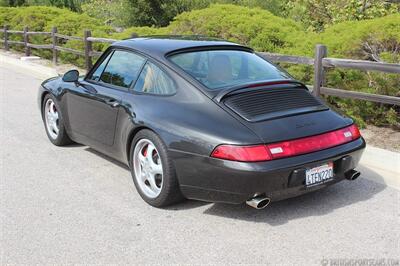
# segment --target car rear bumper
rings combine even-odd
[[[242,203],[254,196],[256,194],[264,194],[272,200],[270,201],[276,201],[296,196],[320,189],[338,182],[345,179],[345,173],[357,166],[365,147],[365,142],[362,137],[354,141],[328,149],[303,155],[287,158],[264,162],[248,163],[230,161],[175,151],[171,151],[175,164],[181,190],[184,196],[190,199],[194,199],[214,202],[237,203]],[[310,187],[305,186],[305,170],[327,163],[328,162],[334,162],[334,178],[325,183]]]

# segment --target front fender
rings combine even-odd
[[[43,100],[46,94],[50,93],[58,99],[59,99],[59,95],[61,94],[61,81],[62,83],[61,77],[54,77],[46,80],[42,82],[38,90],[37,98],[37,102],[39,110],[41,110],[43,104]]]

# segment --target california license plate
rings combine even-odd
[[[312,186],[326,182],[333,178],[333,164],[334,163],[330,162],[329,163],[322,165],[306,170],[306,186]]]

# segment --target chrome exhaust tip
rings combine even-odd
[[[353,169],[348,171],[345,174],[345,178],[352,181],[356,179],[360,176],[361,173],[360,172]]]
[[[266,196],[257,196],[255,197],[250,199],[246,201],[246,204],[256,209],[263,209],[268,206],[270,202],[270,198],[264,197]]]

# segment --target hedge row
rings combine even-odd
[[[128,38],[134,33],[140,35],[181,34],[199,34],[221,38],[247,45],[258,51],[264,51],[296,55],[313,56],[314,48],[317,43],[322,43],[328,46],[329,57],[348,58],[370,60],[381,60],[387,62],[400,63],[400,14],[393,15],[369,20],[346,22],[333,25],[320,34],[304,31],[302,25],[291,20],[275,16],[265,10],[257,8],[249,8],[231,5],[213,5],[208,8],[179,14],[170,25],[162,28],[144,27],[134,27],[126,29],[122,32],[117,32],[113,28],[103,25],[98,19],[66,10],[52,7],[38,7],[0,8],[0,25],[10,25],[10,29],[21,30],[27,25],[33,31],[50,31],[52,26],[57,26],[60,33],[69,35],[82,36],[84,29],[91,29],[93,36],[119,39]],[[326,85],[345,89],[396,96],[400,96],[400,75],[357,71],[351,70],[336,69],[328,72]],[[352,117],[362,126],[367,122],[380,125],[400,126],[399,109],[395,107],[367,102],[328,97],[326,101],[343,110]],[[297,78],[308,83],[312,82],[313,75],[312,66],[294,66],[285,65],[289,72]],[[65,53],[61,53],[61,61],[82,65],[84,60],[78,56]],[[77,49],[84,49],[81,41],[64,41],[62,45]],[[41,36],[33,36],[32,42],[43,43],[50,43],[50,38]],[[50,57],[50,51],[36,50],[35,53],[41,56]],[[107,44],[95,44],[94,49],[101,50],[106,49]],[[17,39],[18,35],[11,38]]]

